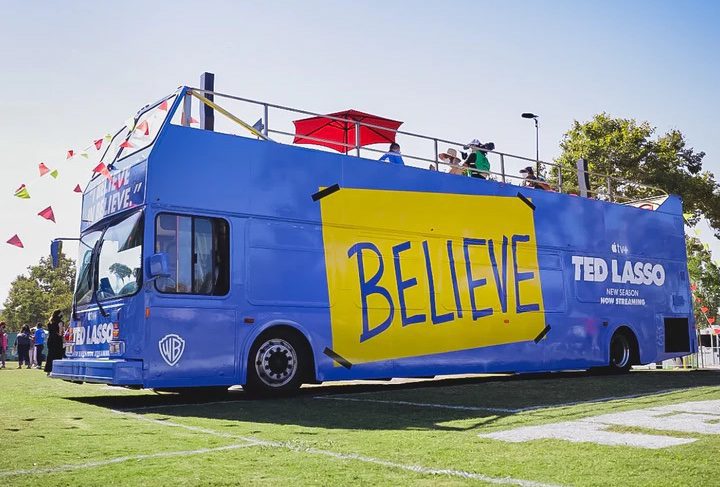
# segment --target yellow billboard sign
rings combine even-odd
[[[532,209],[518,197],[507,197],[357,189],[344,188],[320,200],[323,225],[323,238],[330,307],[333,351],[355,364],[463,350],[535,339],[545,326],[544,312]]]

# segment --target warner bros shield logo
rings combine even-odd
[[[184,351],[185,345],[185,340],[176,334],[168,334],[161,339],[158,344],[161,356],[166,363],[171,367],[176,365],[180,359]]]

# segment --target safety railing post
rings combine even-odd
[[[181,125],[186,126],[190,126],[191,114],[192,99],[190,90],[187,90],[183,99],[183,105],[182,109],[183,109],[181,120]]]
[[[269,126],[269,107],[267,103],[263,103],[264,108],[264,112],[263,116],[264,120],[263,134],[267,137],[268,136]]]
[[[358,122],[356,120],[355,125],[355,142],[356,154],[359,158],[360,156],[360,126]]]
[[[500,160],[501,172],[502,182],[504,183],[506,182],[505,163],[504,154],[500,153]]]
[[[438,145],[438,141],[435,137],[434,141],[434,145],[435,163],[435,168],[438,172],[439,170],[439,158]]]
[[[558,164],[557,168],[558,174],[557,181],[558,179],[558,192],[561,193],[563,192],[563,183],[562,166]]]

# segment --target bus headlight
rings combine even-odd
[[[110,341],[109,344],[109,356],[117,356],[125,354],[125,341]]]

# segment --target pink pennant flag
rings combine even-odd
[[[704,306],[700,308],[702,309],[701,310],[704,314],[708,312],[709,308],[708,308]]]
[[[45,209],[39,212],[38,215],[47,220],[51,221],[55,224],[55,218],[54,213],[51,206],[50,206]]]
[[[710,324],[713,324],[716,320],[716,318],[714,317],[708,317],[707,320]]]
[[[697,289],[697,285],[693,283],[693,284],[690,285],[690,287],[691,291],[695,291]]]
[[[41,177],[50,172],[49,168],[43,163],[41,162],[38,167],[39,171]]]
[[[7,242],[9,244],[20,248],[24,248],[24,245],[16,233],[15,235],[10,238]]]
[[[78,193],[82,193],[82,189],[80,185],[78,183],[75,188],[74,187],[73,192]]]
[[[140,131],[144,133],[145,137],[149,135],[149,125],[147,120],[146,120],[137,125],[138,126],[134,129]]]
[[[70,159],[70,158],[74,157],[74,150],[68,150],[67,153],[66,159]]]
[[[102,173],[103,170],[107,170],[106,169],[105,163],[101,162],[94,168],[93,169],[93,173]]]
[[[191,116],[190,115],[189,120],[187,123],[188,125],[192,124],[196,124],[199,123],[198,121]],[[184,113],[182,113],[181,116],[181,124],[184,125],[186,124],[186,118]]]
[[[121,148],[134,148],[134,144],[133,146],[129,141],[128,139],[118,146]]]
[[[159,109],[163,111],[167,111],[168,109],[168,107],[167,100],[165,100],[158,106],[158,110]]]
[[[103,138],[99,139],[98,139],[93,142],[96,148],[96,150],[100,150],[102,146],[103,140]]]

